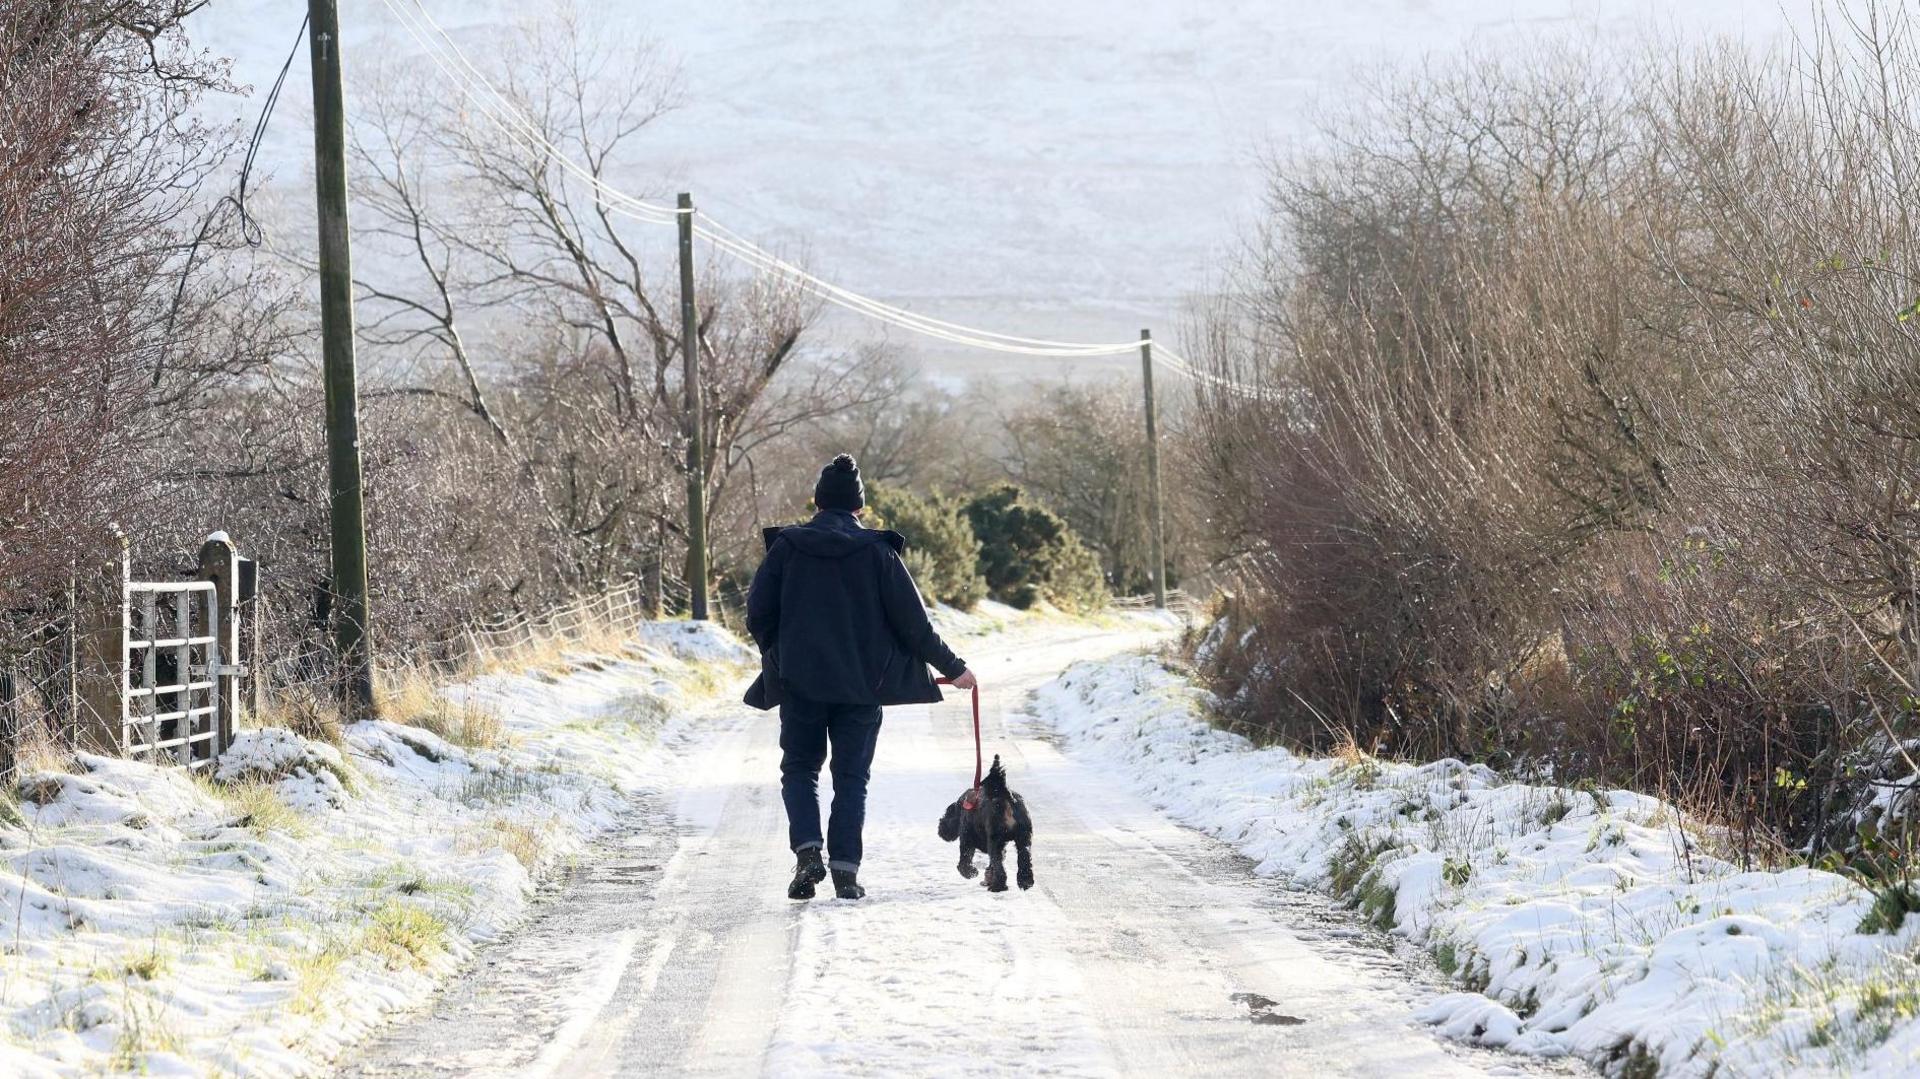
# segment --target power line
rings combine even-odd
[[[737,259],[791,280],[829,302],[867,316],[927,336],[989,350],[1044,356],[1106,356],[1131,352],[1134,343],[1088,344],[1031,339],[973,328],[920,315],[837,286],[769,252],[703,214],[704,224],[696,224],[696,234]],[[383,0],[441,71],[481,112],[512,138],[518,130],[524,146],[544,154],[606,199],[611,210],[644,222],[657,224],[671,222],[679,211],[630,196],[578,164],[557,147],[502,92],[495,88],[416,1],[417,18],[393,0]],[[449,52],[466,70],[457,70],[444,54]],[[429,28],[445,47],[429,39]]]
[[[763,249],[704,213],[694,221],[694,233],[716,248],[753,267],[787,279],[824,300],[855,313],[927,337],[969,347],[1002,353],[1057,358],[1089,358],[1130,354],[1139,347],[1136,341],[1105,343],[1067,342],[1005,334],[922,315],[839,286]],[[425,8],[421,0],[381,0],[442,73],[483,116],[524,147],[544,155],[569,174],[589,186],[612,211],[650,225],[676,222],[681,210],[654,204],[625,193],[571,158],[479,70]],[[1242,396],[1267,397],[1265,389],[1201,371],[1170,350],[1160,347],[1154,355],[1167,369],[1191,381]]]
[[[291,66],[308,29],[311,17],[310,11],[303,19],[289,52],[264,102],[241,167],[233,200],[240,216],[243,235],[249,246],[260,247],[263,240],[262,230],[247,208],[246,202],[249,180],[275,108],[279,99]]]
[[[996,351],[1047,356],[1101,356],[1131,353],[1136,343],[1091,344],[1033,339],[973,328],[917,314],[832,284],[750,242],[706,215],[712,226],[696,225],[696,233],[716,247],[748,263],[795,281],[828,301],[866,315],[924,335]],[[440,68],[486,116],[510,132],[516,127],[532,142],[531,148],[550,154],[557,163],[608,198],[614,209],[633,211],[626,215],[657,224],[672,220],[677,210],[648,203],[622,192],[568,158],[487,79],[416,0],[411,0],[419,18],[400,8],[396,0],[383,0]],[[429,28],[466,70],[457,72],[446,61],[439,46],[425,36]],[[507,115],[503,118],[493,105],[479,99],[474,87],[482,87]]]
[[[248,183],[266,132],[292,63],[305,36],[311,17],[310,13],[303,18],[287,57],[263,103],[238,175],[235,193],[221,197],[206,217],[189,246],[170,307],[151,383],[157,387],[162,379],[177,317],[198,252],[218,219],[217,211],[220,204],[231,203],[238,213],[241,238],[250,247],[259,248],[265,240],[264,232],[247,207]]]

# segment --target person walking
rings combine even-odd
[[[902,559],[905,541],[898,533],[864,527],[865,490],[854,458],[841,453],[822,470],[813,494],[817,514],[804,525],[764,529],[767,552],[749,588],[746,625],[761,654],[761,672],[743,698],[752,708],[780,710],[781,784],[796,867],[787,893],[792,900],[811,899],[830,869],[837,897],[859,899],[866,893],[859,882],[867,784],[885,706],[936,703],[943,699],[928,669],[930,665],[962,689],[974,689],[978,680],[934,630],[921,597]],[[830,749],[834,791],[828,827],[822,834],[816,784]]]

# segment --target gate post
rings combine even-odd
[[[13,662],[9,659],[0,661],[0,778],[11,779],[16,769],[17,753],[20,726],[16,696],[16,688]]]
[[[233,544],[224,532],[213,532],[203,544],[199,553],[199,578],[214,582],[218,612],[213,624],[217,637],[216,654],[209,654],[209,672],[217,680],[214,695],[216,703],[217,733],[212,755],[217,756],[231,745],[239,707],[239,677],[244,668],[241,663],[239,612],[239,559]]]
[[[115,526],[112,559],[104,559],[83,576],[76,591],[75,628],[75,676],[78,716],[71,743],[74,748],[96,753],[117,754],[123,751],[126,708],[126,584],[130,574],[128,538]]]

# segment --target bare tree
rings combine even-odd
[[[1152,588],[1151,510],[1144,429],[1138,395],[1126,386],[1062,386],[1033,396],[1002,418],[1007,443],[1006,468],[1008,476],[1061,516],[1101,559],[1110,587],[1123,594],[1139,594]],[[1184,490],[1184,483],[1169,484],[1173,492]]]
[[[442,401],[473,416],[510,457],[553,542],[570,551],[571,569],[583,582],[662,561],[661,538],[684,542],[684,460],[678,292],[665,228],[632,218],[596,181],[610,181],[642,132],[677,103],[678,78],[650,44],[609,40],[565,12],[522,31],[523,46],[491,78],[532,130],[510,129],[418,92],[418,83],[389,71],[377,78],[353,135],[353,161],[369,237],[381,255],[362,260],[367,340],[382,352],[415,360],[386,392]],[[713,520],[725,522],[743,469],[751,479],[755,451],[800,426],[887,392],[884,378],[865,366],[821,355],[796,363],[800,338],[818,308],[797,285],[780,278],[731,276],[709,258],[698,289],[706,474]]]

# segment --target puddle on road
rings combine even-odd
[[[596,882],[621,883],[631,883],[649,880],[659,872],[660,866],[655,863],[640,863],[636,864],[615,864],[593,869],[590,873],[591,879]]]
[[[1380,930],[1360,920],[1356,913],[1326,895],[1255,873],[1256,862],[1203,833],[1187,829],[1205,840],[1206,854],[1181,859],[1188,868],[1216,882],[1255,893],[1248,902],[1326,958],[1404,986],[1409,1008],[1421,998],[1454,989],[1428,952],[1400,937]],[[1464,1044],[1434,1036],[1449,1054],[1494,1074],[1569,1077],[1591,1076],[1593,1071],[1577,1059],[1533,1057]],[[1313,1019],[1282,1011],[1283,1004],[1255,991],[1232,994],[1229,1003],[1243,1010],[1230,1021],[1245,1021],[1258,1025],[1303,1026]]]
[[[1274,1011],[1279,1002],[1260,994],[1247,992],[1231,994],[1231,1000],[1246,1007],[1248,1020],[1257,1025],[1279,1025],[1290,1026],[1303,1024],[1305,1020],[1299,1017]]]

